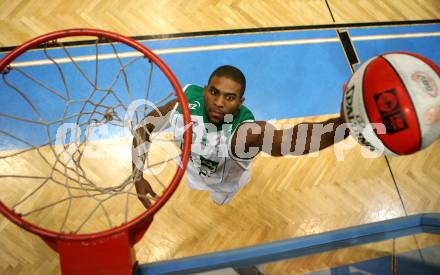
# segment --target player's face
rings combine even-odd
[[[230,114],[235,115],[238,111],[244,99],[241,95],[241,84],[238,83],[226,77],[220,77],[214,76],[205,88],[204,90],[205,102],[205,106],[207,115],[209,122],[218,125],[224,123],[224,118],[226,114]]]

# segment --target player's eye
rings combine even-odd
[[[210,91],[211,95],[217,95],[218,93],[218,91],[216,89],[212,88],[210,88]]]
[[[231,101],[235,100],[235,96],[231,95],[229,95],[225,98],[229,101]]]

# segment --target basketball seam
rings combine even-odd
[[[364,103],[362,104],[366,115],[367,115],[370,124],[372,121],[370,115],[371,114],[367,111],[367,107],[365,106],[366,98],[366,93],[364,93],[365,89],[364,84],[365,86],[366,81],[365,80],[367,73],[368,70],[372,62],[370,62],[366,67],[363,73],[362,78],[362,85],[361,85],[363,93],[362,94],[362,98]],[[386,149],[395,154],[398,155],[398,153],[393,150],[386,145],[377,134],[375,131],[372,131],[376,137],[382,144]],[[380,58],[386,59],[381,55],[379,57]]]
[[[436,68],[436,67],[435,63],[428,59],[424,57],[420,56],[417,54],[405,52],[394,52],[391,54],[404,54],[409,55],[417,59],[423,63],[427,65],[440,77],[440,73],[439,72],[440,68]]]
[[[388,63],[395,73],[397,75],[408,94],[409,101],[410,101],[412,106],[414,110],[414,115],[416,116],[418,124],[417,122],[417,126],[418,132],[420,138],[419,140],[418,149],[419,151],[422,147],[422,133],[420,125],[420,121],[419,116],[416,111],[417,110],[413,100],[410,93],[409,94],[408,88],[405,83],[396,69],[389,60],[387,60],[383,55],[379,56],[382,58]],[[422,60],[418,59],[424,63],[427,63]]]

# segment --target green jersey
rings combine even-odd
[[[250,110],[242,105],[235,116],[229,115],[225,115],[225,123],[217,126],[209,123],[205,108],[205,101],[203,93],[203,88],[195,85],[188,85],[183,89],[186,95],[191,116],[193,134],[190,161],[187,168],[187,176],[190,187],[197,189],[227,192],[236,192],[242,186],[250,180],[250,159],[245,160],[234,157],[231,152],[231,138],[241,123],[250,121],[254,121],[254,117]],[[180,107],[176,107],[171,120],[174,131],[175,140],[181,140],[183,135],[183,121]]]

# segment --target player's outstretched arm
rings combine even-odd
[[[273,156],[302,155],[321,150],[326,148],[344,139],[349,135],[348,130],[341,117],[338,117],[315,123],[300,123],[287,129],[277,130],[274,125],[264,121],[248,122],[241,124],[232,138],[231,145],[232,154],[236,157],[243,159],[247,159],[251,158],[262,151]]]
[[[159,128],[169,121],[169,116],[174,107],[177,103],[177,100],[173,100],[151,112],[143,119],[140,127],[135,130],[132,145],[132,174],[139,200],[147,208],[151,206],[151,202],[147,197],[147,193],[154,197],[157,196],[148,181],[143,178],[143,170],[149,147],[151,143],[150,135],[155,129]]]

